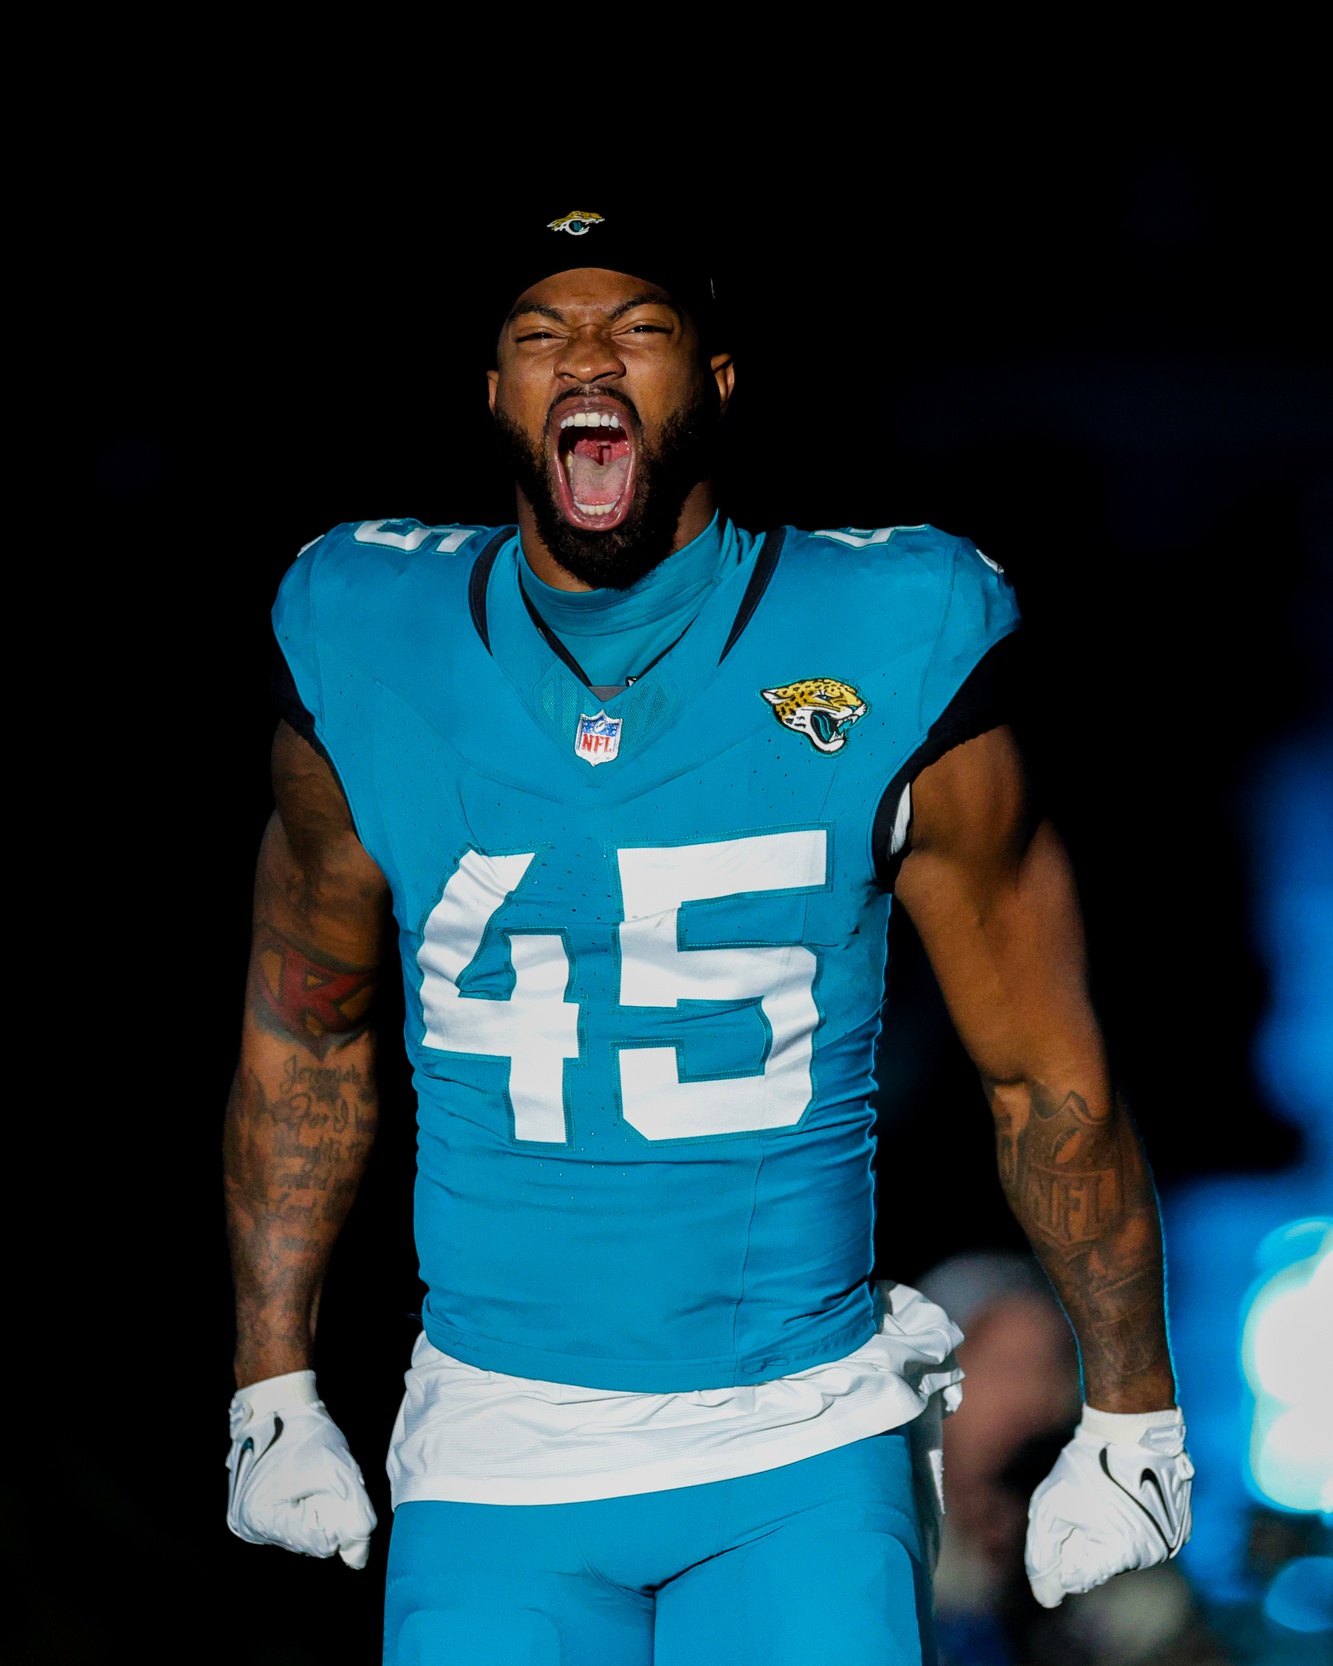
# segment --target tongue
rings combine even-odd
[[[583,438],[574,447],[569,460],[570,481],[575,499],[581,503],[600,506],[615,503],[623,492],[630,465],[630,445],[624,440],[612,442]]]

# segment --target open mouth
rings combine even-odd
[[[550,421],[561,510],[566,519],[581,530],[608,531],[622,523],[631,505],[634,485],[636,446],[626,408],[609,399],[581,398],[562,402],[552,414]]]
[[[826,745],[835,739],[839,733],[845,719],[819,709],[813,709],[810,714],[813,730],[820,741]]]

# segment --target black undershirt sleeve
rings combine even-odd
[[[302,701],[290,668],[277,640],[273,644],[270,683],[271,692],[278,717],[285,722],[312,747],[326,763],[337,779],[337,772],[326,749],[316,734],[314,718]]]
[[[886,890],[892,887],[906,849],[890,854],[895,819],[904,788],[929,766],[954,747],[1015,719],[1019,632],[1004,637],[983,656],[931,728],[923,742],[891,780],[880,801],[873,824],[872,845],[877,876]]]

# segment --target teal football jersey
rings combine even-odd
[[[971,544],[927,527],[748,534],[724,522],[722,573],[681,640],[619,696],[600,701],[526,601],[514,528],[431,527],[407,520],[342,525],[304,550],[282,584],[273,619],[293,687],[290,715],[337,770],[362,842],[390,883],[407,994],[406,1040],[420,1106],[415,1220],[430,1341],[481,1369],[604,1389],[662,1392],[751,1384],[840,1357],[874,1334],[872,1067],[882,1002],[895,823],[905,782],[949,746],[999,721],[997,666],[1018,614],[1004,574]]]

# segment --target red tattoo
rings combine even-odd
[[[273,931],[263,931],[255,943],[256,982],[267,1006],[288,1033],[317,1041],[329,1036],[346,1036],[362,1028],[374,993],[375,975],[370,971],[341,971],[315,961]]]

